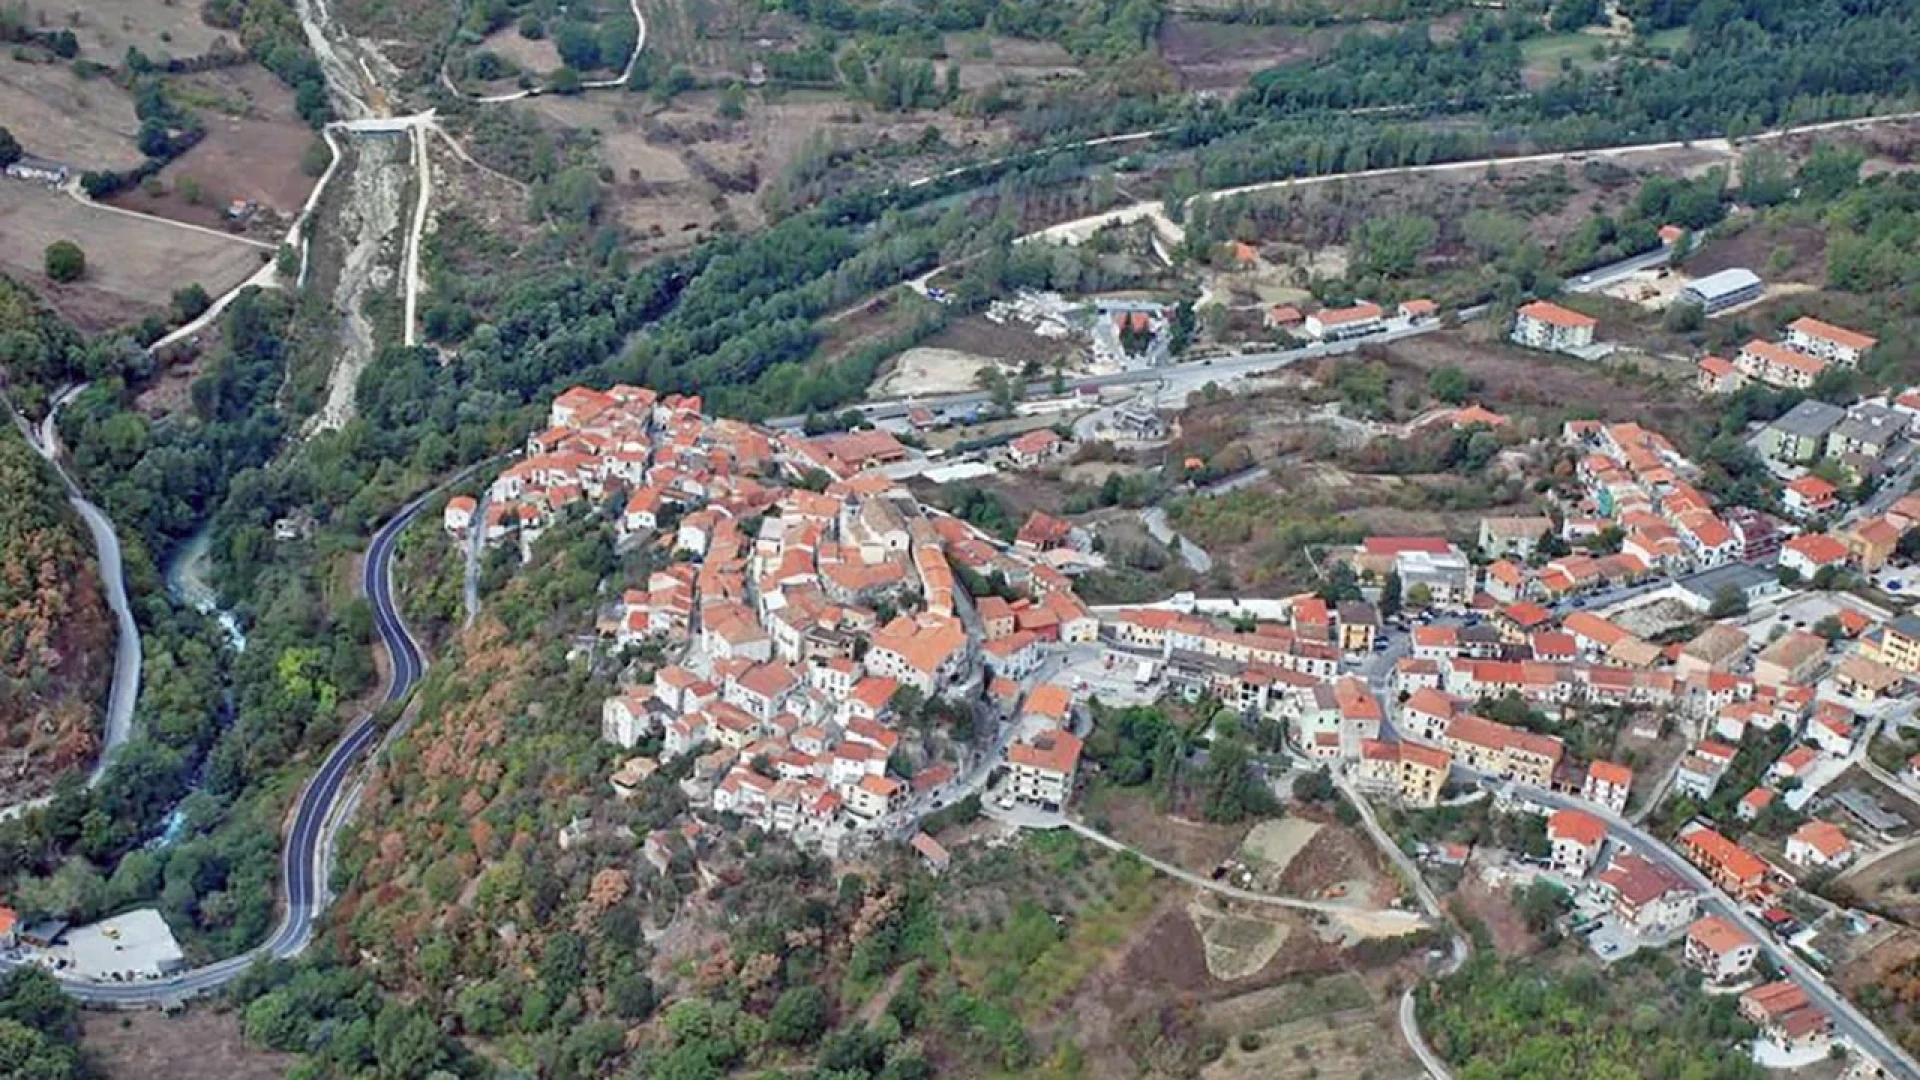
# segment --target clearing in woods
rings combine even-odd
[[[64,316],[90,334],[135,322],[148,313],[165,311],[175,290],[196,282],[216,297],[243,281],[260,267],[264,251],[250,243],[85,205],[62,193],[26,183],[0,183],[0,267],[35,289]],[[62,238],[77,243],[88,256],[87,274],[78,282],[62,285],[51,282],[44,274],[45,247]]]
[[[243,1040],[238,1014],[203,1007],[175,1014],[145,1011],[125,1012],[81,1012],[82,1043],[105,1080],[148,1080],[155,1077],[207,1076],[230,1080],[275,1080],[287,1076],[299,1058],[295,1055],[263,1050]]]
[[[22,47],[0,55],[0,126],[12,131],[27,153],[63,164],[74,170],[131,168],[145,160],[134,142],[140,125],[130,96],[108,79],[82,80],[66,62],[42,62],[32,57],[45,56]]]

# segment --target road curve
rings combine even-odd
[[[248,952],[162,980],[126,984],[60,979],[65,992],[87,1005],[128,1008],[165,1004],[213,991],[240,977],[257,959],[294,957],[303,951],[328,900],[323,843],[337,824],[333,819],[357,764],[381,732],[372,714],[360,717],[335,745],[301,792],[281,856],[285,905],[279,925],[265,943]],[[392,670],[384,701],[390,704],[404,699],[427,671],[426,657],[402,619],[392,591],[391,566],[398,540],[438,488],[411,501],[375,533],[365,560],[361,585],[373,608],[375,628],[390,657]]]

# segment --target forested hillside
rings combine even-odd
[[[112,669],[114,636],[88,539],[56,476],[9,423],[0,428],[0,625],[5,628],[0,637],[0,805],[44,794],[60,774],[87,765],[98,746],[108,677]]]

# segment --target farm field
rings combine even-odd
[[[74,170],[129,168],[145,160],[134,142],[139,126],[131,98],[107,79],[83,80],[65,63],[43,63],[20,59],[14,53],[0,53],[0,126],[12,131],[27,153],[63,164]]]
[[[160,171],[156,188],[133,188],[109,200],[113,205],[213,228],[226,227],[225,208],[234,200],[249,201],[288,218],[296,215],[317,180],[302,168],[303,156],[320,137],[295,115],[292,93],[263,68],[251,65],[196,75],[182,81],[192,92],[222,103],[226,108],[200,110],[207,134],[199,144]],[[257,239],[278,240],[281,230],[276,222],[261,221],[256,232]]]
[[[263,249],[252,244],[85,205],[61,193],[21,182],[0,182],[0,269],[29,284],[63,315],[85,331],[94,332],[134,322],[146,314],[165,310],[175,290],[196,282],[216,296],[243,281],[261,265]],[[44,274],[44,248],[63,238],[77,243],[89,256],[86,276],[79,282],[63,285],[52,283]]]
[[[210,52],[215,41],[224,36],[237,48],[233,37],[201,20],[201,4],[166,0],[30,0],[28,21],[37,25],[71,27],[80,41],[82,58],[108,64],[119,63],[130,46],[155,59],[196,57]]]

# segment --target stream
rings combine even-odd
[[[236,653],[245,651],[247,639],[237,617],[229,610],[220,605],[218,594],[208,579],[210,567],[210,523],[204,525],[173,553],[167,564],[165,576],[166,588],[172,599],[216,620],[228,646]],[[187,823],[185,812],[185,796],[169,812],[161,833],[149,845],[157,849],[171,846],[184,834]],[[187,794],[198,791],[204,779],[205,762],[196,769]],[[234,706],[231,687],[224,692],[221,707],[229,719]]]

